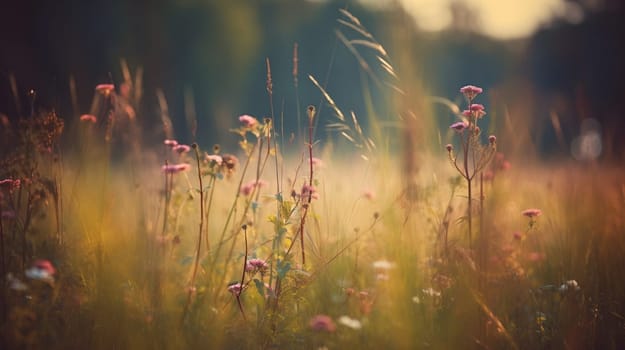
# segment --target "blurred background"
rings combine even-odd
[[[67,121],[89,112],[96,84],[123,82],[122,59],[134,76],[142,71],[143,96],[136,115],[148,139],[162,140],[159,102],[156,91],[162,89],[177,138],[186,143],[196,138],[206,146],[235,139],[223,131],[236,126],[239,114],[250,114],[260,118],[271,114],[266,88],[266,58],[270,60],[276,114],[284,116],[286,130],[297,130],[297,107],[293,73],[293,51],[297,42],[300,108],[321,102],[321,94],[306,76],[313,75],[330,93],[338,105],[359,115],[368,113],[363,92],[363,76],[353,55],[337,38],[339,8],[351,11],[385,48],[410,99],[426,96],[441,96],[462,103],[458,88],[469,83],[480,86],[488,93],[479,100],[487,106],[492,128],[512,138],[518,132],[517,141],[507,140],[511,153],[530,147],[543,158],[564,157],[585,160],[601,159],[623,161],[625,140],[619,133],[625,129],[625,64],[625,7],[620,0],[393,0],[328,1],[318,0],[213,1],[187,0],[29,1],[6,3],[0,14],[0,113],[13,119],[29,110],[27,91],[36,90],[36,108],[53,108]],[[435,117],[435,125],[443,131],[454,118],[446,108],[436,105],[428,107],[416,104]],[[383,105],[389,102],[387,91],[372,92],[379,114],[395,112]],[[197,116],[197,136],[192,136],[186,116]],[[332,120],[329,108],[321,114],[322,123]],[[70,84],[76,86],[76,98],[72,103]],[[13,95],[11,82],[20,96],[18,103]]]

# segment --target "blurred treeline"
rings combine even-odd
[[[533,131],[519,138],[519,143],[528,141],[543,154],[568,154],[567,143],[577,134],[582,118],[596,118],[603,125],[605,154],[610,157],[622,156],[623,139],[617,132],[625,128],[624,107],[625,56],[623,40],[625,7],[618,1],[609,1],[601,8],[588,11],[580,24],[552,23],[530,38],[512,41],[498,41],[478,35],[468,9],[455,5],[453,28],[438,34],[420,33],[410,17],[394,6],[375,11],[364,8],[355,1],[327,2],[297,0],[239,1],[159,0],[153,1],[13,1],[0,12],[0,112],[14,118],[18,114],[8,81],[14,76],[24,105],[29,104],[25,94],[30,88],[37,91],[37,107],[56,109],[67,120],[88,112],[95,84],[118,83],[122,80],[120,60],[125,59],[132,72],[143,69],[144,96],[139,113],[146,137],[159,139],[160,121],[155,91],[161,87],[168,102],[177,137],[190,143],[191,138],[184,116],[194,112],[198,120],[198,139],[206,146],[231,139],[224,131],[235,125],[237,116],[246,113],[261,117],[270,114],[266,86],[266,58],[270,59],[276,114],[284,113],[288,130],[295,130],[296,102],[292,72],[294,42],[299,46],[299,82],[301,106],[320,103],[320,95],[306,77],[310,73],[325,85],[339,105],[358,114],[366,114],[362,93],[363,81],[356,60],[336,38],[338,8],[349,8],[386,48],[391,58],[397,57],[397,69],[403,84],[420,87],[407,90],[459,100],[458,87],[469,83],[481,86],[490,92],[487,104],[497,128],[508,128],[511,135],[520,124]],[[69,90],[70,77],[75,80],[78,92],[78,110],[72,106]],[[443,109],[435,108],[442,129],[453,117]],[[554,117],[560,124],[562,135],[556,135],[553,126]]]

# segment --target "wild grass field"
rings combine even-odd
[[[162,142],[153,146],[143,142],[134,109],[142,93],[126,66],[120,85],[97,85],[91,110],[79,118],[62,118],[49,110],[3,119],[0,128],[0,243],[2,287],[0,291],[0,348],[5,349],[346,349],[621,349],[625,347],[625,174],[621,166],[595,161],[540,161],[528,143],[525,151],[509,157],[501,152],[501,145],[517,145],[532,132],[530,124],[494,130],[484,123],[487,90],[473,85],[459,86],[457,95],[418,100],[415,104],[444,103],[454,123],[442,129],[435,126],[436,110],[425,108],[417,114],[402,110],[390,119],[358,116],[335,104],[330,93],[314,76],[298,78],[318,87],[323,103],[313,106],[301,101],[300,130],[285,130],[283,120],[294,117],[275,112],[269,59],[266,92],[270,107],[265,116],[231,116],[238,127],[227,131],[239,145],[226,149],[203,139],[187,145],[173,138],[172,121],[162,112]],[[340,19],[347,36],[339,36],[373,84],[379,84],[400,97],[407,93],[385,50],[351,13],[343,10]],[[332,124],[318,124],[319,112],[332,115]],[[425,138],[438,139],[439,148],[424,147]],[[377,66],[373,69],[364,56],[373,52]]]

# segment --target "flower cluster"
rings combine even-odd
[[[268,264],[265,260],[256,258],[251,258],[253,259],[249,259],[246,263],[246,268],[245,268],[247,272],[260,272],[261,274],[265,272],[268,268]]]

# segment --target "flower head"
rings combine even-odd
[[[190,146],[182,144],[178,144],[172,147],[173,151],[174,151],[180,154],[188,153],[190,150],[191,149]]]
[[[237,157],[233,155],[229,154],[224,154],[222,157],[222,164],[227,170],[230,173],[234,171],[238,162],[239,162]]]
[[[318,193],[315,187],[307,184],[304,184],[301,191],[301,196],[302,198],[306,198],[310,197],[312,199],[318,199],[319,197]]]
[[[460,121],[462,122],[457,122],[450,125],[450,128],[453,129],[459,133],[464,131],[468,126],[469,125],[465,122]]]
[[[178,142],[175,140],[171,139],[167,139],[163,141],[164,145],[168,146],[172,148],[173,148],[178,145]]]
[[[97,92],[105,96],[107,96],[112,92],[113,92],[115,87],[114,86],[113,84],[100,84],[95,87],[96,92]]]
[[[343,325],[353,329],[358,330],[362,328],[362,324],[359,320],[355,319],[353,319],[346,315],[342,315],[344,316],[339,317],[338,322]]]
[[[531,209],[527,209],[522,212],[522,216],[523,215],[532,219],[541,215],[542,215],[542,211],[540,209],[532,208]]]
[[[489,138],[489,142],[492,146],[493,145],[495,144],[497,139],[496,136],[492,135],[490,135]]]
[[[246,271],[251,272],[261,272],[261,273],[267,270],[268,266],[267,262],[264,261],[266,260],[255,258],[251,259],[249,259],[246,264]]]
[[[206,154],[205,157],[206,163],[207,161],[210,165],[212,162],[216,162],[214,163],[219,166],[222,165],[223,161],[222,157],[219,155],[210,155]]]
[[[468,100],[472,100],[479,94],[483,92],[483,89],[479,87],[471,85],[466,85],[460,89],[460,92],[463,93]]]
[[[178,164],[162,165],[162,171],[168,174],[175,174],[189,170],[191,166],[189,164],[185,163],[182,163]]]
[[[239,120],[243,125],[243,126],[247,128],[251,128],[257,125],[258,124],[258,120],[255,118],[249,115],[241,115],[240,117],[239,115]]]
[[[227,289],[228,291],[236,296],[240,295],[240,294],[242,291],[242,286],[240,282],[236,282],[228,285]]]
[[[309,325],[312,330],[317,331],[333,332],[336,330],[336,326],[334,322],[331,317],[326,315],[320,314],[315,316],[310,320]]]
[[[453,150],[453,145],[451,144],[447,144],[445,147],[448,152],[452,152]]]
[[[256,187],[260,188],[265,186],[269,184],[266,181],[262,180],[258,179],[260,180],[253,180],[250,182],[241,186],[240,191],[240,193],[246,196],[250,195]]]
[[[80,121],[95,124],[97,121],[97,117],[91,114],[84,114],[80,116]]]
[[[47,282],[50,283],[54,282],[54,278],[53,276],[56,272],[56,271],[51,262],[47,260],[36,260],[30,268],[25,271],[25,276],[31,279]]]

